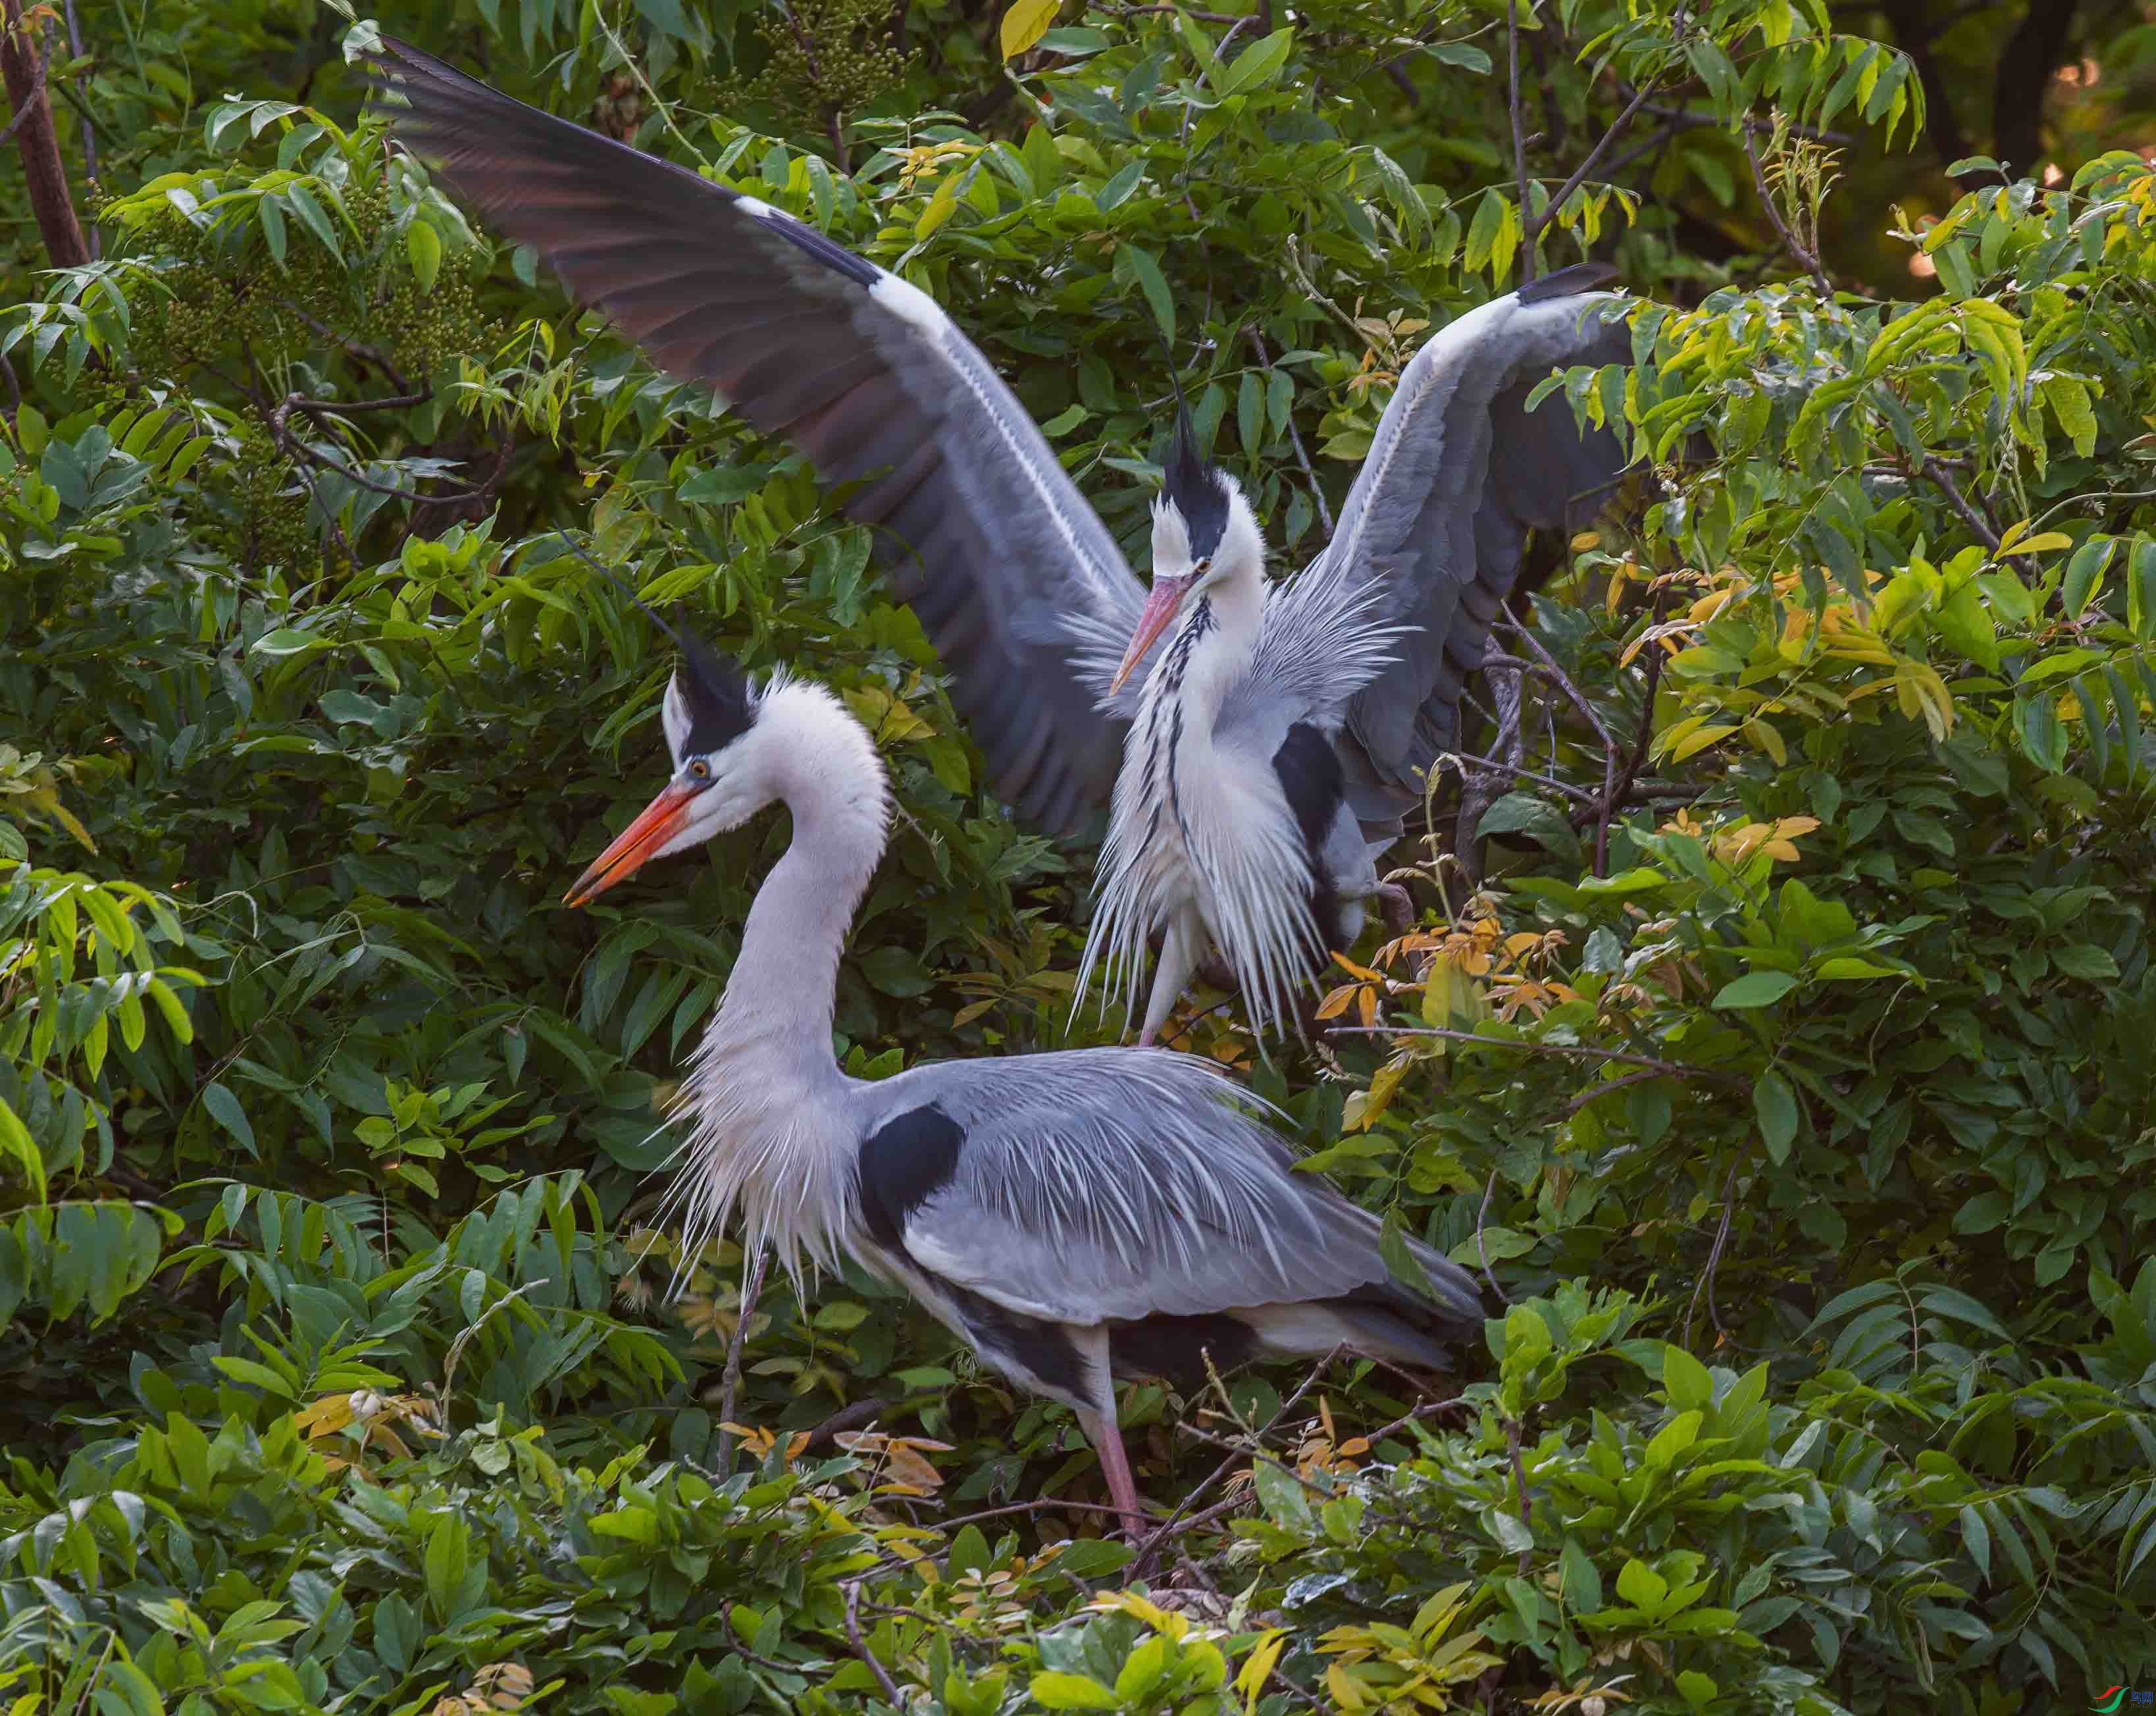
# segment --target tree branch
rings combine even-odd
[[[28,198],[50,262],[56,269],[81,267],[90,259],[77,218],[59,151],[45,79],[49,53],[32,54],[32,28],[23,21],[22,0],[0,0],[0,68],[14,113],[7,133],[14,136],[23,166]]]
[[[1335,527],[1330,509],[1295,424],[1291,412],[1288,423],[1289,436],[1298,464],[1307,481],[1321,526],[1329,540]],[[1272,372],[1272,362],[1261,332],[1254,324],[1248,330],[1248,337],[1268,376]]]
[[[1538,233],[1542,221],[1530,218],[1522,102],[1519,76],[1519,44],[1518,0],[1507,0],[1507,32],[1508,107],[1513,151],[1517,198],[1522,235],[1520,254],[1520,278],[1522,286],[1536,278],[1534,236]]]
[[[1647,100],[1650,90],[1642,89],[1635,92],[1630,100],[1594,145],[1584,161],[1546,205],[1542,213],[1530,220],[1522,207],[1523,248],[1531,252],[1543,231],[1572,194],[1580,187],[1609,146],[1624,133]]]

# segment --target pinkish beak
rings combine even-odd
[[[584,872],[564,899],[567,904],[578,908],[630,876],[680,831],[686,819],[688,804],[696,795],[695,789],[669,784]]]
[[[1195,572],[1178,577],[1158,577],[1153,582],[1133,635],[1110,688],[1111,694],[1117,691],[1145,657],[1151,647],[1172,620],[1195,576]]]

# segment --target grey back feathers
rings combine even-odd
[[[1229,1078],[1196,1056],[1106,1048],[1006,1058],[992,1064],[938,1062],[855,1090],[865,1132],[920,1104],[933,1104],[964,1135],[950,1179],[916,1204],[904,1228],[908,1252],[934,1272],[1024,1314],[1074,1324],[1214,1312],[1335,1297],[1386,1283],[1374,1219],[1319,1179],[1295,1172],[1293,1154],[1269,1123],[1275,1116]],[[1448,1317],[1466,1323],[1481,1316],[1481,1296],[1471,1276],[1425,1247],[1414,1247]]]

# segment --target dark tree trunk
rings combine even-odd
[[[14,139],[23,161],[28,196],[50,260],[54,267],[77,267],[89,261],[88,252],[75,213],[59,151],[44,76],[46,56],[38,51],[35,27],[23,26],[21,0],[0,0],[0,16],[4,16],[5,34],[0,40],[0,67],[13,109]]]
[[[1994,84],[1994,154],[2015,175],[2035,173],[2042,149],[2041,125],[2045,93],[2056,70],[2064,59],[2078,0],[2037,0],[2009,38],[2000,59]]]

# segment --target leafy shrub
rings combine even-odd
[[[1165,341],[1209,437],[1289,555],[1314,552],[1407,355],[1426,330],[1539,268],[1612,254],[1635,289],[1633,366],[1551,378],[1543,407],[1619,425],[1651,467],[1640,505],[1565,545],[1523,622],[1499,629],[1466,751],[1435,772],[1414,936],[1359,955],[1324,1007],[1350,1029],[1276,1068],[1218,1013],[1184,1029],[1291,1110],[1324,1170],[1486,1277],[1510,1301],[1448,1403],[1377,1367],[1126,1391],[1123,1416],[1146,1486],[1181,1512],[1146,1565],[1096,1539],[1094,1460],[1062,1410],[1014,1398],[893,1293],[850,1276],[799,1302],[725,1242],[690,1257],[653,1228],[660,1099],[731,967],[737,926],[783,832],[747,828],[582,916],[554,904],[652,768],[665,643],[561,541],[567,530],[757,666],[791,662],[834,684],[878,739],[906,813],[845,961],[835,1048],[854,1073],[1113,1035],[1121,1020],[1067,1019],[1091,853],[1051,851],[988,802],[932,653],[799,464],[579,317],[386,148],[326,37],[290,90],[275,5],[185,8],[80,75],[130,141],[104,157],[100,259],[26,284],[0,336],[23,397],[0,441],[8,653],[0,658],[0,1677],[53,1709],[809,1709],[1991,1711],[2047,1708],[2156,1667],[2156,1331],[2147,807],[2156,565],[2146,489],[2152,169],[2128,154],[1964,197],[1933,224],[1876,219],[1943,289],[1917,304],[1831,288],[1817,256],[1835,125],[1906,138],[1925,115],[1910,64],[1805,5],[1549,8],[1522,33],[1541,140],[1517,161],[1482,139],[1510,133],[1503,8],[1300,8],[1295,18],[921,7],[891,42],[866,11],[485,4],[475,26],[417,12],[382,26],[485,62],[505,86],[750,187],[937,293],[997,361],[1135,555],[1161,433]],[[1594,140],[1650,102],[1677,115],[1637,166]],[[1746,228],[1745,254],[1691,254],[1707,217]]]

